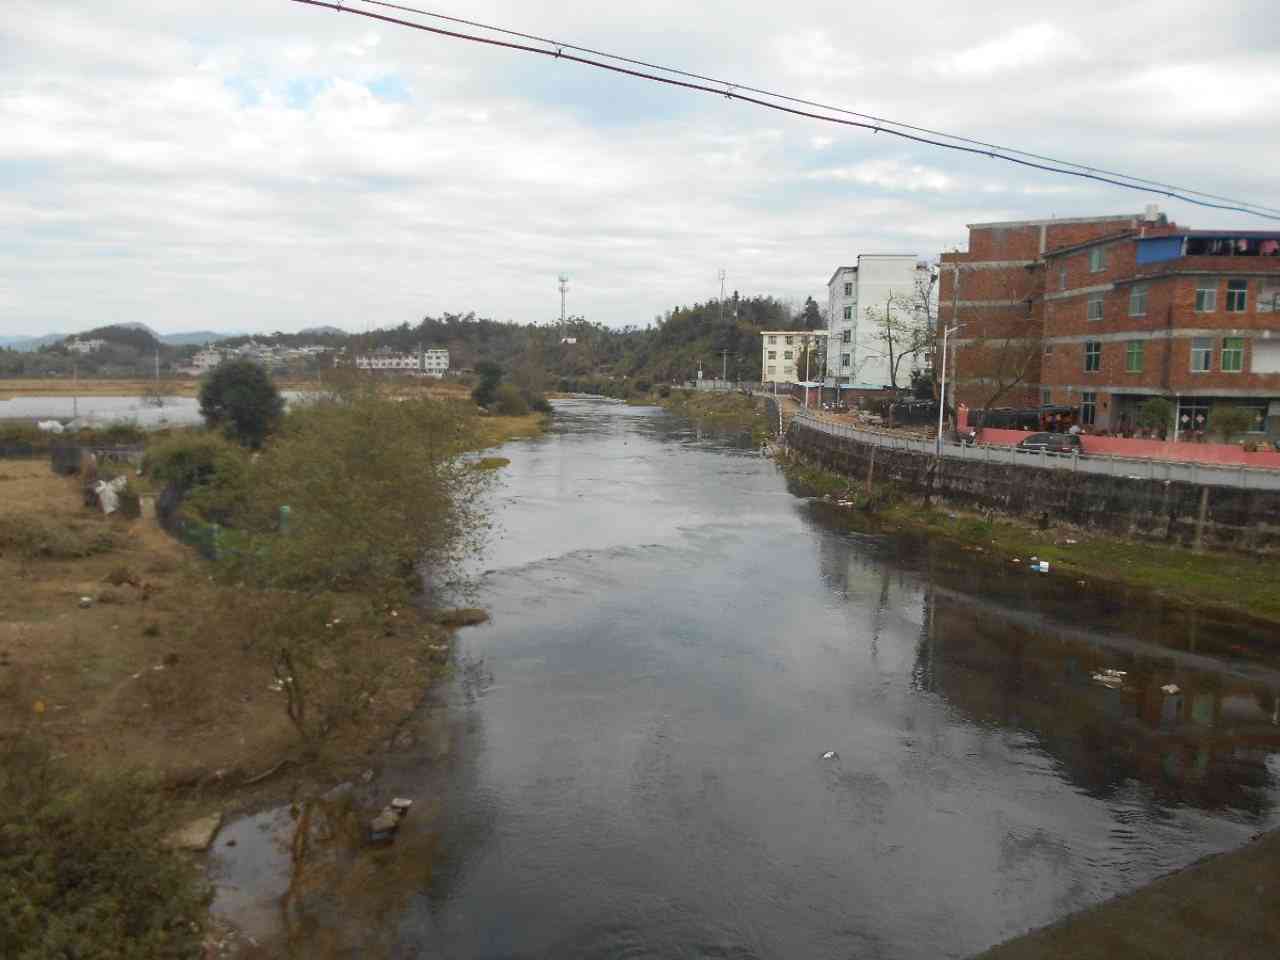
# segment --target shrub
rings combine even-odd
[[[1213,406],[1210,412],[1209,425],[1211,432],[1219,435],[1226,441],[1230,441],[1233,436],[1246,432],[1252,428],[1256,421],[1256,413],[1251,409],[1229,406]]]
[[[671,389],[669,385],[664,384],[659,387],[658,393],[660,398],[665,399],[669,398],[671,394]]]
[[[226,524],[245,508],[249,475],[249,462],[243,448],[216,433],[200,431],[186,431],[163,439],[148,448],[144,461],[144,471],[160,484],[171,486],[185,498],[189,509],[207,520]]]
[[[1138,426],[1156,432],[1165,432],[1173,421],[1174,407],[1171,401],[1163,397],[1151,397],[1142,403],[1138,411],[1136,419]]]
[[[163,847],[163,808],[138,777],[126,775],[107,780],[87,780],[54,763],[47,747],[24,738],[0,744],[0,939],[5,956],[27,960],[59,960],[70,957],[173,958],[198,956],[209,892],[196,867]]]
[[[529,414],[529,406],[517,388],[510,384],[502,384],[497,388],[492,408],[498,413],[505,416],[521,416]]]
[[[283,400],[264,367],[248,358],[223,362],[211,372],[202,384],[199,393],[200,410],[209,428],[220,428],[243,446],[258,448],[269,433],[277,426],[284,409]]]
[[[0,553],[13,553],[26,560],[49,559],[77,559],[109,551],[115,547],[115,538],[110,528],[88,523],[76,523],[38,515],[0,516]]]

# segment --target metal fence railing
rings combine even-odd
[[[1215,465],[1196,462],[1130,458],[1100,455],[1056,454],[1045,451],[1024,451],[1012,446],[979,444],[972,445],[943,441],[942,454],[950,458],[1128,478],[1138,480],[1173,481],[1201,485],[1280,491],[1280,470],[1233,465]],[[799,409],[794,416],[794,422],[806,428],[834,436],[844,437],[890,449],[904,450],[931,455],[935,454],[935,441],[837,423],[822,418],[810,411]]]

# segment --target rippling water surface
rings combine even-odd
[[[1070,582],[934,557],[910,541],[845,533],[822,506],[793,497],[769,460],[654,410],[575,400],[560,405],[553,435],[510,447],[495,512],[504,533],[485,557],[481,601],[494,620],[459,634],[457,671],[437,705],[449,749],[409,751],[389,763],[383,789],[431,799],[430,867],[408,871],[373,916],[352,903],[344,937],[354,955],[374,940],[390,955],[408,957],[961,957],[1276,826],[1280,783],[1280,677],[1260,654],[1265,637],[1237,625],[1174,614],[1149,601]]]

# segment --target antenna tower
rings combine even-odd
[[[562,344],[566,338],[566,295],[568,290],[569,278],[567,274],[561,273],[558,278],[558,284],[561,302],[560,325],[560,338]]]

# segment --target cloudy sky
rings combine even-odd
[[[1032,171],[537,57],[447,39],[284,0],[6,0],[0,22],[0,334],[68,332],[105,322],[141,321],[161,330],[292,330],[323,323],[357,331],[457,310],[525,322],[557,315],[556,273],[571,274],[570,311],[611,325],[644,324],[669,307],[714,296],[722,266],[730,289],[820,300],[831,269],[863,252],[937,253],[966,243],[966,222],[1137,211],[1158,198]],[[531,0],[433,1],[432,9],[1019,147],[1280,207],[1280,38],[1271,0],[1186,0],[1053,3],[901,0],[589,4]],[[1266,221],[1159,200],[1177,221],[1203,227],[1267,226]]]

